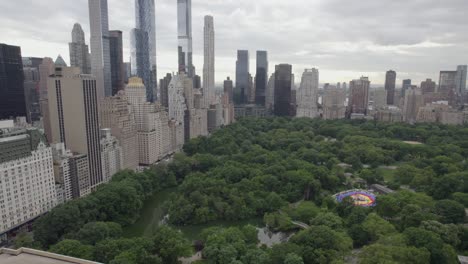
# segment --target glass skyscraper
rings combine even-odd
[[[157,73],[156,50],[155,10],[155,4],[154,0],[135,0],[135,9],[136,31],[132,31],[132,55],[132,71],[137,75],[143,79],[147,92],[147,100],[151,102],[156,101]],[[140,57],[135,55],[140,55],[146,57]],[[146,50],[139,50],[143,48]],[[134,43],[137,46],[133,46]],[[143,68],[137,68],[139,67],[145,67]]]
[[[255,94],[256,92],[255,100],[255,104],[265,106],[266,90],[267,83],[268,79],[268,56],[267,51],[257,51],[257,60],[256,77],[255,79],[256,83],[255,88],[256,86]]]
[[[11,117],[15,117],[26,116],[26,104],[24,86],[24,81],[23,66],[21,54],[21,48],[17,46],[12,46],[4,44],[0,44],[0,119],[7,119]]]
[[[195,70],[193,65],[192,56],[192,21],[191,4],[191,0],[177,0],[178,8],[178,46],[178,58],[179,72],[185,72],[191,78],[193,78],[195,74]]]
[[[249,86],[249,54],[248,50],[238,50],[237,54],[236,69],[236,78],[235,82],[236,84],[234,92],[234,103],[238,105],[242,104],[246,104],[248,100],[247,101]]]
[[[123,54],[122,31],[115,30],[113,31],[109,31],[110,54],[111,64],[112,89],[112,96],[116,95],[119,91],[124,89],[124,73]]]

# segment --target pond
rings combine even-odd
[[[145,202],[141,212],[140,218],[132,225],[124,228],[123,233],[124,237],[130,238],[133,237],[147,237],[151,236],[156,228],[163,223],[164,216],[163,205],[169,198],[172,193],[176,192],[177,188],[172,188],[160,192],[152,196]],[[173,228],[181,231],[187,239],[194,241],[200,239],[200,235],[204,229],[212,227],[241,227],[249,224],[257,227],[258,233],[258,238],[261,244],[269,246],[287,241],[291,235],[291,233],[272,232],[264,225],[262,218],[254,218],[249,220],[231,221],[224,220],[214,221],[206,224],[186,226],[172,226]]]

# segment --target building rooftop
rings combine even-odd
[[[26,248],[21,248],[17,250],[4,248],[0,248],[0,263],[5,264],[99,264],[101,263],[66,256],[43,251]]]

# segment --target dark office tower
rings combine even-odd
[[[247,102],[249,85],[249,54],[248,50],[237,50],[236,73],[236,86],[234,92],[234,104],[239,105],[246,104]]]
[[[350,91],[348,107],[348,112],[350,115],[355,114],[360,114],[367,115],[368,111],[370,82],[368,77],[362,77],[358,80],[354,80],[350,82]]]
[[[165,78],[164,76],[164,78],[160,80],[159,88],[160,92],[160,101],[161,105],[167,108],[169,107],[169,99],[168,94],[169,96],[169,90],[168,92],[169,85],[172,79],[172,77],[171,73],[167,73]]]
[[[396,84],[396,72],[392,70],[389,71],[388,70],[386,74],[385,89],[387,93],[387,105],[394,105],[395,92]]]
[[[202,88],[201,87],[201,77],[199,75],[195,75],[193,78],[193,88],[198,89]]]
[[[228,95],[229,101],[231,104],[233,101],[233,89],[234,91],[233,82],[230,78],[231,77],[227,77],[227,80],[224,81],[224,93]]]
[[[177,0],[178,15],[177,19],[178,29],[178,58],[179,72],[184,72],[189,76],[187,77],[193,78],[195,74],[195,70],[193,66],[192,55],[192,19],[191,0]]]
[[[152,101],[156,100],[157,81],[158,83],[157,74],[156,49],[156,33],[155,10],[155,0],[135,0],[135,8],[136,28],[141,30],[147,33],[148,37],[148,51],[144,51],[149,54],[149,70],[151,78],[151,83],[145,83],[147,90],[151,89],[153,90],[152,94],[153,96]]]
[[[82,73],[87,74],[91,74],[91,60],[88,46],[85,42],[85,35],[83,30],[80,24],[75,23],[72,31],[72,41],[69,45],[70,59],[70,65],[73,67],[79,67]]]
[[[43,63],[43,58],[27,57],[22,58],[23,63],[24,81],[25,96],[27,112],[27,119],[31,121],[39,121],[41,115],[40,102],[40,93],[39,89],[40,83],[40,79],[39,66]]]
[[[147,101],[152,102],[154,98],[154,91],[150,85],[152,80],[150,68],[150,61],[148,45],[149,45],[147,32],[143,31],[139,29],[131,29],[131,64],[132,76],[136,76],[140,77],[143,81],[146,88]]]
[[[26,105],[24,89],[24,77],[22,60],[20,47],[3,44],[0,44],[0,119],[7,119],[11,117],[26,116]]]
[[[405,79],[407,80],[403,80],[401,94],[402,98],[405,98],[406,94],[406,91],[412,87],[412,83],[411,79]]]
[[[274,96],[275,100],[274,105],[274,114],[277,116],[288,116],[292,117],[295,113],[295,106],[293,105],[292,90],[292,65],[286,64],[280,64],[275,67],[275,89]]]
[[[127,84],[129,79],[130,79],[131,75],[131,63],[129,62],[124,62],[124,83]]]
[[[116,95],[119,91],[124,89],[124,79],[125,79],[124,75],[123,52],[122,35],[122,31],[115,30],[113,31],[109,31],[109,43],[111,67],[112,85],[112,96]]]
[[[268,79],[268,56],[267,51],[257,51],[257,64],[255,82],[255,87],[256,91],[255,98],[255,103],[258,105],[266,106],[265,105],[266,90]]]
[[[430,93],[434,93],[436,89],[436,83],[431,80],[433,79],[426,79],[426,81],[421,82],[421,90],[423,95]]]

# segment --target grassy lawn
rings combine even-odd
[[[386,183],[393,181],[395,177],[396,170],[392,170],[380,168],[377,171],[382,174],[384,178]]]

